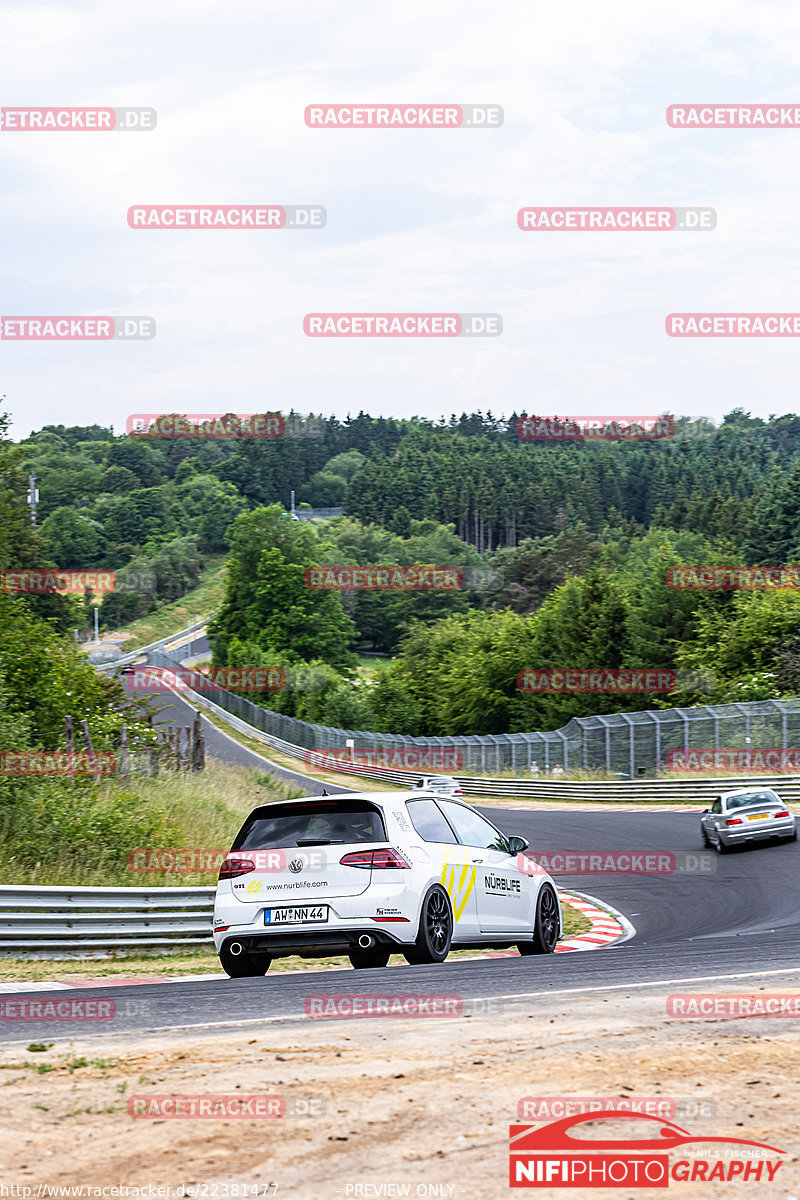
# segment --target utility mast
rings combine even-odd
[[[27,495],[27,502],[30,509],[32,525],[36,527],[36,520],[37,508],[39,500],[39,492],[36,486],[36,478],[35,474],[29,474],[29,487]]]

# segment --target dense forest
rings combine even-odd
[[[284,438],[176,439],[118,436],[104,427],[49,426],[4,451],[14,464],[8,487],[16,496],[18,537],[1,548],[4,566],[30,565],[33,537],[39,561],[65,568],[106,568],[117,572],[117,590],[103,598],[100,617],[106,628],[122,624],[186,592],[197,582],[205,555],[228,553],[227,593],[211,629],[215,665],[313,665],[323,669],[328,686],[309,692],[288,691],[263,697],[262,703],[325,724],[419,735],[557,728],[572,716],[596,712],[796,694],[800,680],[800,603],[793,591],[745,592],[674,591],[666,583],[666,568],[686,564],[783,564],[800,560],[800,418],[791,415],[761,420],[737,409],[716,426],[704,420],[676,419],[674,439],[653,442],[529,443],[516,436],[517,415],[501,420],[481,413],[439,421],[287,416]],[[521,669],[563,667],[664,667],[680,672],[680,687],[670,696],[520,694],[516,681]],[[455,565],[463,574],[463,586],[451,591],[315,591],[306,587],[306,571],[317,564],[382,564]],[[89,598],[17,600],[61,631],[88,622]],[[300,505],[344,508],[345,516],[321,524],[289,521],[285,513],[293,489]],[[23,484],[35,473],[40,494],[37,530],[26,524]],[[367,679],[356,668],[361,650],[387,655]]]
[[[658,442],[521,443],[516,432],[516,415],[500,421],[487,414],[463,415],[446,422],[373,418],[363,413],[351,419],[288,416],[284,438],[178,439],[117,436],[103,427],[48,426],[21,443],[23,472],[34,471],[39,481],[43,530],[57,558],[72,566],[101,565],[117,568],[173,538],[192,535],[203,553],[225,549],[224,531],[240,511],[277,502],[288,508],[292,488],[301,502],[316,506],[343,506],[349,515],[404,535],[412,518],[453,524],[458,537],[483,552],[554,534],[581,520],[592,533],[621,520],[728,538],[752,561],[777,553],[775,519],[781,513],[795,523],[782,532],[795,545],[800,514],[792,512],[790,477],[800,452],[800,417],[790,415],[762,420],[736,410],[717,427],[703,420],[676,419],[676,437]]]

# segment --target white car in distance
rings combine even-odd
[[[346,953],[355,968],[384,967],[395,952],[414,964],[444,962],[451,948],[513,948],[523,955],[552,953],[564,931],[561,908],[554,880],[525,856],[526,838],[507,836],[464,801],[439,794],[413,792],[367,793],[305,798],[259,806],[248,816],[220,869],[214,912],[214,941],[224,970],[231,977],[264,975],[273,959],[293,954],[309,958]]]
[[[424,776],[413,785],[413,790],[430,791],[455,796],[459,796],[463,795],[461,787],[457,780],[453,777],[444,775]]]

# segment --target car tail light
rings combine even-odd
[[[732,818],[725,821],[726,826],[741,825],[743,822],[741,818]]]
[[[254,862],[250,859],[236,858],[228,858],[221,863],[219,874],[219,880],[235,878],[242,875],[255,871],[256,867]]]
[[[773,814],[775,818],[782,818],[787,817],[790,815],[788,810],[779,810]]]
[[[410,869],[410,865],[399,852],[391,848],[346,853],[340,860],[340,865],[371,869]]]

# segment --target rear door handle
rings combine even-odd
[[[484,860],[482,859],[484,858],[475,858],[472,860],[473,864],[482,864]]]

